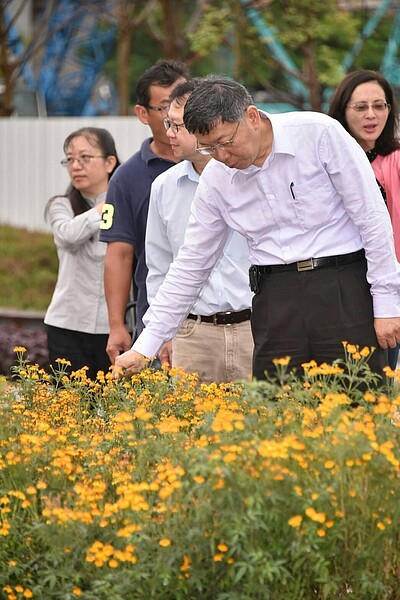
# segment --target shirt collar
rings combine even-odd
[[[184,178],[187,178],[197,183],[199,182],[199,176],[194,168],[193,163],[189,160],[184,160],[179,163],[179,173],[177,178],[177,182],[178,181]]]
[[[287,133],[280,120],[280,115],[271,114],[259,109],[259,113],[261,118],[270,120],[273,132],[273,143],[271,153],[261,168],[251,164],[247,169],[238,170],[233,168],[231,179],[232,180],[235,175],[240,172],[247,174],[254,173],[261,170],[276,153],[289,154],[295,156],[296,152]]]
[[[150,145],[154,138],[150,137],[145,139],[142,143],[140,150],[142,160],[147,164],[151,161],[156,159],[158,160],[162,160],[166,162],[170,162],[172,165],[176,164],[174,161],[160,157],[153,152]]]

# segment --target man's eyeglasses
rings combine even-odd
[[[203,155],[209,155],[214,153],[218,148],[229,147],[233,145],[235,140],[236,135],[238,131],[241,121],[239,121],[235,130],[231,138],[227,141],[218,143],[213,146],[199,146],[199,142],[197,140],[197,145],[196,152],[197,152]]]
[[[163,113],[167,113],[170,107],[169,105],[166,105],[162,107],[158,107],[153,105],[146,105],[146,109],[147,108],[154,111]]]
[[[185,127],[185,124],[183,123],[178,124],[172,121],[168,118],[165,118],[163,121],[164,126],[167,131],[170,129],[176,134],[179,132],[179,128],[181,127]]]
[[[357,112],[363,113],[368,111],[371,107],[374,112],[382,112],[389,108],[390,108],[390,104],[382,100],[383,101],[376,101],[371,104],[364,102],[357,102],[351,105],[347,105],[347,108],[351,108]]]
[[[106,158],[105,156],[101,155],[95,155],[83,154],[78,157],[75,157],[69,156],[65,158],[60,161],[60,164],[65,167],[70,167],[75,163],[73,162],[77,161],[79,165],[88,164],[92,159],[97,158]]]

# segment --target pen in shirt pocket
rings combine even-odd
[[[294,182],[292,181],[290,184],[290,192],[292,196],[293,199],[295,199],[295,195],[293,190],[294,186]]]

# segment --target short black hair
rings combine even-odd
[[[186,102],[184,116],[184,122],[187,129],[190,133],[203,135],[204,134],[209,134],[214,127],[220,123],[233,123],[241,120],[246,110],[253,102],[252,97],[244,86],[228,77],[224,77],[213,75],[205,77],[200,78],[198,83]]]
[[[187,80],[191,77],[189,68],[185,63],[174,60],[167,60],[159,59],[156,63],[144,71],[144,72],[139,79],[136,86],[136,103],[145,107],[149,105],[150,101],[150,94],[149,90],[151,85],[157,85],[167,87],[171,85],[178,79],[182,77]]]
[[[198,78],[193,78],[186,81],[180,83],[175,86],[172,91],[169,98],[171,102],[175,100],[179,104],[184,104],[186,97],[192,93],[199,83],[200,79]]]

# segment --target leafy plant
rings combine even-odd
[[[96,600],[138,598],[170,600],[296,600],[356,598],[399,600],[400,527],[399,494],[400,433],[398,372],[386,371],[391,385],[379,387],[367,368],[369,350],[346,344],[346,364],[306,365],[304,377],[298,379],[289,373],[289,359],[277,360],[277,377],[268,381],[199,385],[196,376],[174,370],[144,371],[126,380],[114,380],[110,374],[99,373],[96,381],[87,380],[85,368],[67,377],[63,360],[51,375],[28,362],[23,348],[16,348],[15,382],[0,395],[0,587],[6,600],[34,597],[39,600]]]

